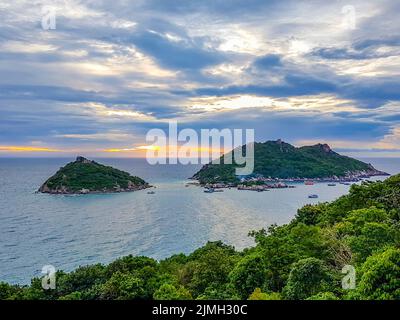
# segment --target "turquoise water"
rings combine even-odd
[[[211,240],[221,240],[240,249],[253,245],[252,239],[247,236],[248,231],[262,228],[274,223],[282,224],[291,221],[298,208],[306,204],[332,200],[347,192],[350,187],[342,185],[330,188],[325,184],[310,186],[298,185],[293,189],[283,189],[260,193],[249,191],[226,190],[222,193],[206,194],[201,188],[193,186],[185,187],[188,178],[196,172],[200,166],[167,165],[151,166],[142,159],[96,159],[102,163],[111,165],[141,177],[157,187],[153,195],[147,194],[147,190],[120,194],[67,196],[36,194],[35,190],[61,166],[74,159],[0,159],[0,281],[15,283],[28,283],[31,277],[40,275],[42,266],[50,264],[67,272],[79,266],[98,262],[107,263],[118,257],[129,254],[150,256],[159,259],[181,252],[188,253]],[[391,173],[400,172],[400,159],[367,159],[378,168]],[[307,199],[310,193],[317,193],[320,199]]]

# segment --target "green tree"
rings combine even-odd
[[[266,287],[267,291],[281,291],[287,280],[293,263],[308,257],[313,257],[326,258],[329,254],[329,244],[326,237],[319,226],[308,226],[302,223],[297,223],[278,227],[273,225],[269,228],[267,233],[265,230],[250,233],[255,239],[259,251],[265,259],[268,272]]]
[[[400,300],[400,249],[398,248],[390,247],[384,251],[376,253],[367,259],[362,266],[360,270],[361,276],[355,292],[349,297],[368,300]]]
[[[249,297],[248,300],[281,300],[281,295],[278,293],[274,292],[270,293],[266,293],[262,292],[260,288],[256,288],[253,292]]]
[[[187,282],[189,288],[195,297],[196,297],[203,293],[207,287],[217,288],[222,286],[228,282],[228,277],[234,266],[237,260],[236,253],[233,247],[225,245],[219,241],[217,242],[209,242],[204,247],[197,250],[189,256],[190,261],[187,266],[186,277],[185,281]]]
[[[303,223],[307,225],[316,225],[319,221],[322,214],[326,209],[326,204],[319,204],[315,205],[306,205],[298,210],[297,213],[295,217],[295,221],[298,222]]]
[[[196,298],[196,300],[237,300],[241,299],[234,287],[233,288],[232,284],[228,283],[229,284],[225,284],[217,286],[210,286],[205,289],[203,293]]]
[[[82,292],[77,291],[60,297],[59,300],[85,300],[84,296]]]
[[[346,218],[341,222],[336,224],[334,227],[342,238],[349,246],[354,255],[355,261],[358,262],[362,262],[375,251],[390,244],[394,244],[396,237],[396,228],[394,228],[390,218],[384,209],[381,209],[374,207],[360,209],[349,212]]]
[[[383,247],[394,243],[395,237],[395,230],[391,226],[387,224],[379,223],[371,222],[373,223],[366,223],[357,235],[351,236],[346,240],[355,256],[356,261],[360,262],[364,261],[375,251]]]
[[[56,277],[57,281],[56,291],[59,296],[66,295],[76,292],[81,292],[89,289],[96,284],[100,284],[105,282],[107,278],[105,272],[105,267],[99,263],[94,265],[78,267],[75,271],[67,274],[60,272],[58,272]]]
[[[334,286],[334,276],[331,270],[326,267],[323,261],[315,258],[307,258],[299,261],[294,264],[290,273],[288,281],[283,290],[283,294],[286,299],[292,300],[305,299],[318,293],[327,291]]]
[[[339,299],[334,293],[330,292],[321,292],[308,298],[305,300],[339,300]]]
[[[249,294],[253,292],[255,288],[263,286],[267,279],[268,275],[264,258],[259,254],[251,254],[241,259],[236,265],[230,274],[230,279],[233,284],[241,297],[245,298],[249,296]]]
[[[157,261],[151,258],[143,256],[135,256],[129,255],[124,257],[117,259],[107,266],[106,272],[109,276],[113,274],[118,271],[124,273],[130,273],[142,270],[145,266],[155,269],[158,267]]]
[[[15,286],[8,284],[4,282],[0,282],[0,300],[5,300],[17,298],[17,295],[23,290],[17,286]]]
[[[146,297],[145,296],[144,284],[142,279],[136,277],[130,274],[125,274],[118,271],[111,276],[111,277],[102,287],[101,298],[107,300],[121,300],[138,299]]]
[[[113,275],[118,272],[126,274],[130,274],[134,277],[141,280],[143,283],[144,296],[149,299],[152,298],[154,292],[161,284],[164,279],[160,278],[158,262],[154,259],[142,256],[135,257],[131,255],[129,255],[116,260],[109,265],[106,269],[106,273],[108,277]]]
[[[189,291],[183,287],[181,285],[178,289],[174,286],[170,284],[163,284],[160,288],[156,290],[153,296],[154,300],[188,300],[192,299],[192,297]]]

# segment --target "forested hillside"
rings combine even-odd
[[[335,152],[326,144],[318,144],[311,146],[295,147],[278,139],[277,141],[267,141],[263,143],[254,143],[254,175],[283,179],[294,178],[326,178],[335,176],[340,177],[353,174],[358,175],[362,172],[371,175],[386,174],[377,170],[371,165],[349,157],[341,155]],[[204,166],[200,171],[195,174],[193,178],[197,179],[202,183],[227,182],[233,182],[238,181],[235,172],[236,164],[224,164],[225,155],[220,158],[220,164],[215,164],[211,163]],[[245,147],[243,146],[241,152],[245,154]],[[231,157],[231,153],[226,154]]]

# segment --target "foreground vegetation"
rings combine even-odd
[[[297,148],[280,140],[254,144],[254,175],[260,175],[268,177],[284,179],[293,178],[324,178],[336,176],[341,177],[346,176],[349,172],[354,173],[364,171],[373,174],[379,173],[372,166],[363,162],[349,157],[343,156],[331,150],[329,146],[325,144],[319,144],[312,146],[305,146]],[[235,175],[236,164],[223,164],[225,155],[220,158],[221,164],[207,164],[198,172],[193,176],[203,184],[220,182],[233,183],[238,182],[238,178]],[[245,153],[245,147],[242,147],[242,152]],[[230,152],[226,155],[232,158]]]
[[[308,205],[300,209],[292,223],[281,226],[272,225],[266,230],[251,232],[257,245],[242,252],[220,242],[210,242],[189,255],[179,254],[159,262],[151,258],[127,256],[119,259],[106,266],[100,264],[81,267],[70,273],[59,271],[57,275],[57,286],[55,290],[42,290],[40,279],[34,278],[30,286],[17,286],[0,283],[0,299],[210,299],[247,299],[264,300],[287,299],[331,300],[342,299],[400,299],[400,174],[381,182],[353,185],[348,195],[343,196],[334,202],[315,205]],[[341,280],[343,276],[341,271],[344,265],[353,265],[356,270],[356,289],[342,290]]]

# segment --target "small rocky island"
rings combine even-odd
[[[60,169],[56,174],[51,177],[39,188],[38,192],[54,194],[79,194],[102,193],[108,193],[129,192],[144,189],[151,187],[146,181],[136,176],[132,176],[128,173],[109,166],[106,166],[80,156],[78,156],[74,162],[69,163]]]

